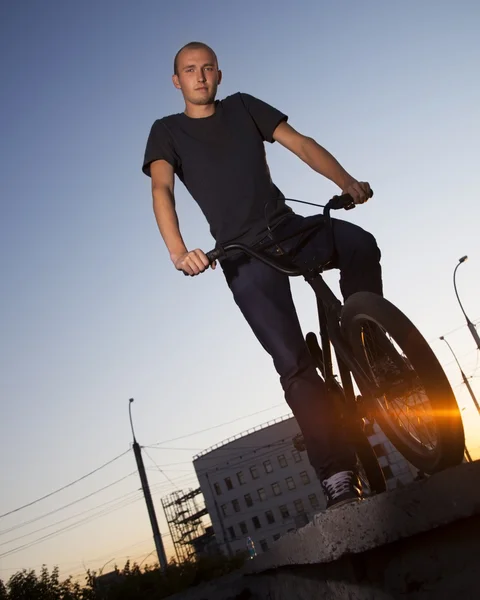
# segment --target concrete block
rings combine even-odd
[[[281,566],[325,563],[335,561],[347,554],[358,553],[454,522],[480,513],[480,460],[446,470],[427,479],[370,498],[358,504],[350,504],[316,514],[313,521],[298,531],[284,535],[270,551],[250,562],[248,566],[250,572],[260,572]]]

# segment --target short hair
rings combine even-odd
[[[218,67],[218,60],[216,54],[213,49],[203,42],[198,42],[194,41],[188,43],[181,48],[176,54],[174,60],[174,74],[178,76],[178,58],[180,54],[183,50],[189,49],[193,50],[200,49],[204,49],[212,53],[216,62]]]

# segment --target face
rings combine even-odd
[[[222,75],[217,66],[214,55],[209,51],[205,49],[195,49],[197,50],[186,49],[179,54],[177,65],[178,75],[173,75],[172,79],[176,88],[181,90],[186,103],[197,105],[204,105],[212,103],[215,98],[218,85],[220,84]]]

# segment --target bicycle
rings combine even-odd
[[[316,295],[319,323],[320,345],[314,332],[307,333],[306,342],[311,355],[327,386],[328,392],[339,402],[344,426],[355,449],[372,493],[380,493],[386,490],[385,478],[375,453],[364,431],[366,422],[376,422],[394,446],[413,466],[429,475],[461,463],[464,455],[465,441],[462,419],[453,391],[439,362],[428,344],[416,327],[396,306],[383,297],[369,292],[358,292],[349,297],[343,305],[324,281],[322,273],[329,268],[331,259],[318,265],[300,267],[292,265],[264,253],[275,246],[281,249],[281,244],[298,235],[312,231],[321,225],[317,223],[296,231],[294,235],[266,243],[260,252],[243,244],[235,243],[216,248],[206,253],[210,264],[232,252],[242,251],[289,276],[303,276]],[[330,210],[355,208],[354,200],[346,194],[334,197],[324,206],[322,226],[326,226],[332,257],[334,245]],[[380,358],[387,361],[396,371],[396,381],[383,380],[375,370]],[[335,353],[340,378],[339,382],[333,368],[331,347]],[[354,381],[361,393],[356,395]]]

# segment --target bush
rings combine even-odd
[[[242,566],[245,559],[244,555],[229,559],[222,555],[218,555],[185,562],[178,564],[173,560],[168,566],[165,573],[160,572],[157,564],[153,567],[146,566],[143,570],[136,564],[131,565],[129,560],[121,571],[116,567],[113,572],[100,576],[88,570],[84,587],[72,581],[71,577],[61,582],[59,576],[59,571],[56,566],[50,574],[45,565],[38,576],[34,570],[23,570],[12,576],[6,585],[0,580],[0,600],[159,600],[197,585],[224,575]]]

